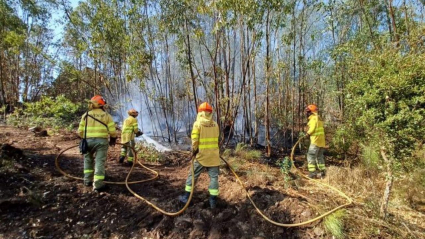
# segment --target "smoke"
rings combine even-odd
[[[118,123],[119,126],[122,130],[122,125],[124,120],[129,116],[127,112],[131,109],[135,109],[139,112],[139,116],[136,118],[138,122],[139,129],[144,133],[141,137],[135,138],[136,142],[141,142],[147,146],[153,146],[160,152],[169,151],[172,150],[162,145],[158,142],[154,140],[148,136],[153,136],[155,131],[154,128],[159,126],[151,122],[147,109],[146,100],[146,95],[140,91],[139,85],[135,82],[129,82],[128,89],[127,93],[120,94],[120,97],[113,97],[118,99],[110,104],[111,112],[114,121]]]
[[[110,105],[112,110],[111,114],[115,122],[117,122],[120,128],[122,128],[122,124],[125,119],[129,116],[127,112],[131,109],[135,109],[139,112],[139,116],[136,118],[138,122],[139,127],[146,136],[146,134],[151,135],[153,134],[153,125],[147,112],[147,107],[145,101],[146,95],[140,91],[139,85],[135,82],[130,82],[128,86],[128,90],[126,93],[122,93],[117,97],[113,97],[118,99]]]

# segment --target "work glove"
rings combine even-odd
[[[138,131],[135,135],[137,137],[141,136],[142,134],[143,136],[143,133],[139,128]]]
[[[115,137],[110,137],[109,144],[109,146],[115,146],[117,138],[116,137],[114,138]]]
[[[192,149],[192,155],[193,157],[197,155],[196,154],[199,152],[199,148],[195,148],[197,149]]]

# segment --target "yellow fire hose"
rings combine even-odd
[[[135,165],[132,166],[126,178],[125,183],[128,190],[136,197],[142,200],[149,205],[160,212],[166,215],[171,216],[175,216],[179,215],[185,211],[188,208],[192,198],[195,186],[194,177],[195,179],[194,172],[194,156],[192,156],[191,159],[191,164],[192,182],[192,186],[188,201],[186,203],[182,209],[176,212],[168,212],[158,207],[144,198],[139,195],[132,190],[127,182],[133,169]],[[137,160],[137,156],[135,156],[135,160]],[[142,165],[141,163],[138,164]]]
[[[348,206],[352,204],[352,199],[345,194],[341,191],[332,186],[322,182],[318,180],[311,179],[300,173],[298,169],[294,165],[293,159],[296,146],[297,146],[303,137],[296,142],[291,151],[290,159],[292,164],[291,165],[291,169],[294,169],[300,176],[312,181],[316,183],[329,188],[337,192],[338,194],[347,199],[347,203],[339,206],[333,209],[328,211],[317,217],[303,222],[291,224],[286,224],[277,222],[272,220],[263,213],[257,206],[252,199],[249,193],[236,173],[229,163],[225,159],[220,156],[220,157],[226,164],[235,176],[237,180],[242,187],[245,191],[248,198],[258,213],[267,221],[275,225],[283,227],[296,227],[306,225],[318,220],[340,209]],[[158,177],[158,173],[153,170],[148,168],[141,163],[137,159],[137,154],[134,148],[130,147],[133,152],[135,156],[134,160],[140,165],[144,168],[155,174],[155,177],[145,180],[137,181],[133,181],[129,182],[128,180],[134,168],[136,163],[134,163],[129,172],[124,182],[111,182],[105,181],[105,183],[114,184],[125,184],[128,190],[136,197],[142,200],[149,205],[160,212],[166,215],[171,216],[175,216],[179,215],[185,211],[188,207],[191,201],[193,194],[195,186],[194,178],[194,161],[195,157],[191,157],[192,186],[189,198],[187,202],[182,209],[176,212],[167,212],[160,208],[155,205],[139,195],[130,188],[129,184],[132,184],[144,182],[152,180]],[[59,157],[66,151],[70,149],[79,146],[77,145],[68,148],[64,150],[56,157],[55,162],[56,166],[61,173],[66,176],[72,178],[79,180],[84,180],[81,178],[72,176],[63,171],[59,166]],[[116,144],[123,145],[118,143]]]
[[[129,187],[129,184],[135,184],[150,181],[158,177],[159,173],[145,166],[137,160],[137,154],[134,147],[127,146],[133,151],[134,158],[134,162],[124,182],[118,182],[104,181],[105,183],[110,184],[121,185],[125,184],[128,190],[136,197],[142,200],[146,203],[162,213],[169,216],[176,216],[184,212],[188,207],[192,198],[194,190],[194,176],[192,178],[192,187],[189,198],[187,202],[182,209],[178,211],[173,213],[167,212],[158,207],[136,193]],[[128,181],[129,178],[136,164],[137,163],[142,167],[153,173],[155,176],[151,178],[143,180],[137,181]],[[60,152],[55,159],[55,163],[56,167],[60,173],[67,177],[78,180],[84,180],[83,178],[70,175],[61,169],[59,165],[59,158],[67,151],[73,148],[79,147],[76,145],[67,148]],[[192,175],[194,175],[194,167],[193,162],[194,162],[194,158],[192,155],[191,160],[192,164],[191,169]],[[118,145],[124,145],[119,143],[115,143]]]
[[[258,213],[266,220],[271,223],[278,226],[285,227],[296,227],[306,225],[313,222],[318,220],[344,207],[346,207],[352,204],[352,199],[342,192],[334,187],[330,185],[323,183],[318,180],[311,179],[299,172],[299,171],[294,165],[293,159],[296,146],[297,146],[303,137],[296,142],[291,151],[290,159],[292,164],[291,163],[291,168],[295,169],[298,174],[303,177],[314,182],[332,189],[339,193],[343,197],[347,199],[347,203],[339,206],[329,211],[328,211],[317,217],[303,222],[291,224],[286,224],[277,222],[272,220],[268,217],[259,209],[250,196],[248,191],[243,184],[240,179],[231,166],[227,161],[220,156],[220,157],[227,165],[235,176],[237,180],[242,187],[246,192],[247,197],[255,208]]]
[[[70,149],[78,147],[78,145],[76,145],[67,148],[61,151],[55,159],[55,165],[59,172],[63,174],[65,176],[73,179],[80,180],[84,180],[83,178],[79,177],[73,176],[65,172],[60,168],[59,163],[59,159],[61,156],[63,154]],[[140,163],[141,166],[154,174],[155,176],[151,178],[143,180],[138,181],[124,182],[118,182],[104,181],[105,183],[110,184],[120,185],[127,184],[135,184],[144,182],[152,180],[158,177],[159,176],[157,172],[141,164]],[[137,157],[135,149],[133,147],[129,147],[133,152],[134,155],[136,155],[135,158],[135,162],[137,162]],[[118,145],[124,145],[120,143],[119,143],[115,143]]]

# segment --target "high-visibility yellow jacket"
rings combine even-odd
[[[82,139],[83,138],[85,129],[86,121],[86,115],[87,113],[92,117],[87,116],[87,129],[86,138],[108,138],[108,134],[109,135],[114,138],[117,137],[116,129],[115,127],[115,123],[112,119],[111,115],[101,109],[94,109],[84,114],[81,119],[78,130],[78,133]],[[93,117],[104,123],[104,125],[97,121],[92,118]]]
[[[208,167],[220,166],[219,149],[218,141],[219,139],[219,129],[218,125],[212,118],[212,114],[204,111],[197,114],[197,120],[194,122],[191,136],[192,142],[192,150],[200,149],[196,156],[196,160],[203,166]]]
[[[309,116],[308,129],[307,133],[310,135],[310,139],[311,143],[319,147],[325,147],[325,133],[323,125],[323,121],[317,113],[313,113],[313,114]]]
[[[136,118],[132,116],[130,116],[124,121],[121,135],[121,143],[126,143],[130,141],[130,140],[134,140],[135,136],[135,132],[136,134],[139,130],[138,127],[138,123]]]

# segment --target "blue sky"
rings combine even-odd
[[[62,37],[63,33],[63,22],[66,20],[64,14],[63,9],[57,9],[57,11],[52,11],[52,16],[50,24],[50,28],[53,29],[54,33],[54,39],[55,41],[60,39]],[[74,8],[78,5],[81,0],[71,0],[69,1],[72,7]]]

